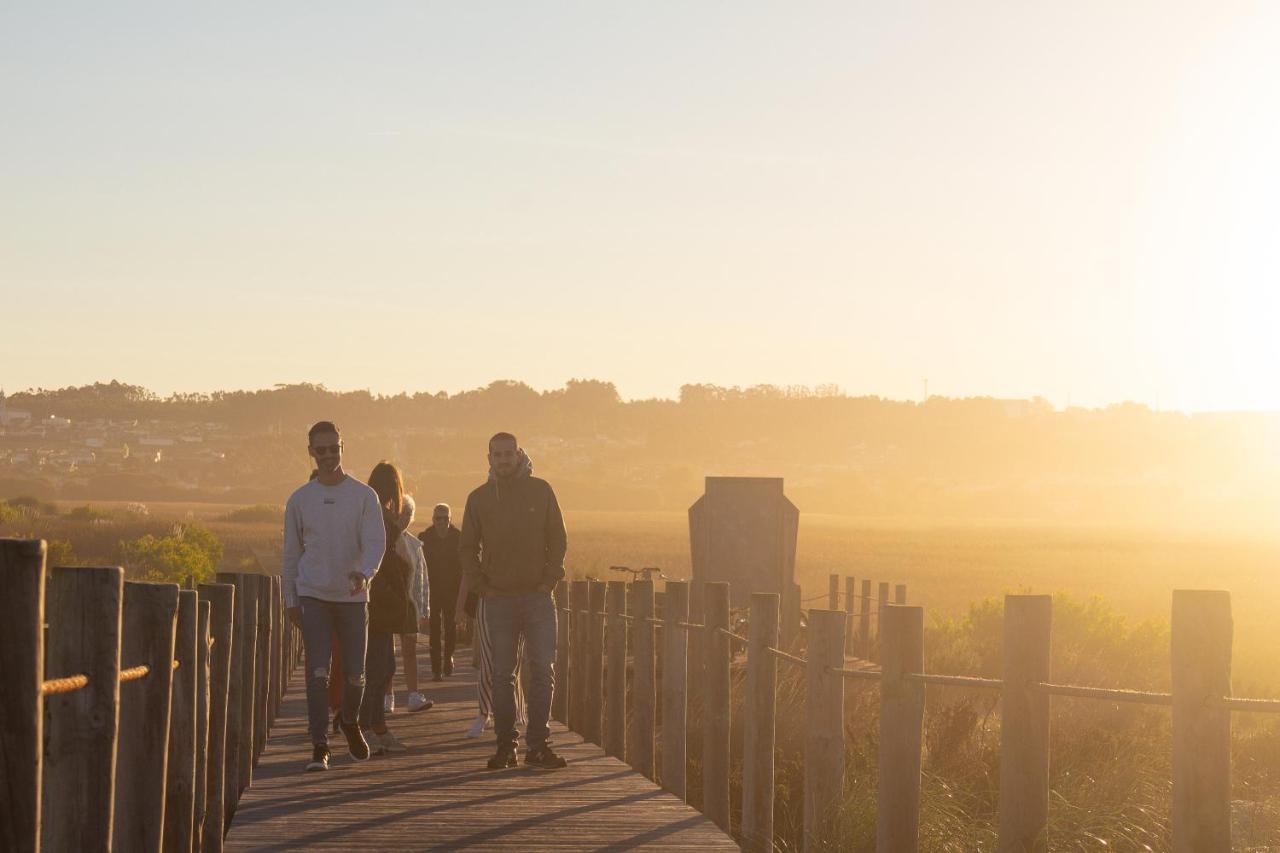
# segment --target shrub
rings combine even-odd
[[[229,512],[219,518],[220,521],[246,523],[280,523],[284,514],[284,508],[278,505],[268,504],[257,504],[236,509]]]
[[[177,525],[169,536],[159,537],[149,533],[132,541],[121,540],[116,547],[121,561],[132,574],[140,575],[145,580],[183,583],[191,575],[197,583],[211,578],[223,554],[223,546],[216,536],[200,524]]]
[[[90,522],[110,519],[111,515],[108,511],[88,505],[83,505],[69,510],[66,516],[69,520]]]

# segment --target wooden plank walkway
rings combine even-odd
[[[401,710],[390,717],[389,725],[410,750],[357,763],[348,756],[340,736],[330,741],[335,755],[329,772],[309,773],[302,770],[310,754],[300,668],[294,678],[250,788],[244,793],[227,837],[227,850],[365,849],[382,850],[551,850],[618,851],[628,850],[701,851],[739,850],[738,846],[706,817],[555,722],[552,742],[569,763],[566,769],[550,771],[524,767],[492,772],[483,766],[495,747],[491,730],[477,740],[462,736],[476,715],[475,674],[468,664],[443,683],[432,683],[428,670],[422,676],[423,692],[436,702],[434,709],[410,715]],[[425,642],[419,653],[420,667],[430,667]],[[398,698],[403,702],[403,682],[397,676]],[[471,656],[469,650],[461,651],[458,660]]]

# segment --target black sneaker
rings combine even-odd
[[[488,769],[495,770],[513,767],[518,764],[515,746],[500,746],[493,757],[488,760],[487,765]]]
[[[310,762],[306,766],[306,771],[324,771],[329,769],[330,753],[329,748],[324,744],[316,744],[313,748],[313,756]]]
[[[525,753],[525,764],[546,769],[557,769],[567,767],[567,762],[563,757],[556,755],[549,745],[544,745],[530,749]]]
[[[350,755],[357,761],[363,761],[368,759],[370,755],[370,748],[362,733],[358,722],[348,724],[343,720],[339,720],[339,727],[346,738]]]

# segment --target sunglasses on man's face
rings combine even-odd
[[[332,455],[336,455],[340,453],[342,445],[339,442],[338,444],[319,446],[313,445],[311,449],[316,456]]]
[[[446,516],[441,515],[437,516],[434,516],[433,519],[437,521],[442,520],[448,520],[450,516]]]

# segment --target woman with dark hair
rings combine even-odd
[[[397,468],[385,460],[375,466],[367,483],[375,492],[382,508],[386,530],[386,547],[381,564],[370,585],[368,610],[369,622],[366,664],[366,684],[359,718],[361,727],[367,734],[371,753],[399,752],[407,749],[386,727],[383,698],[395,672],[394,635],[417,631],[417,615],[410,596],[411,566],[397,548],[402,532],[399,521],[404,495],[403,480]]]

